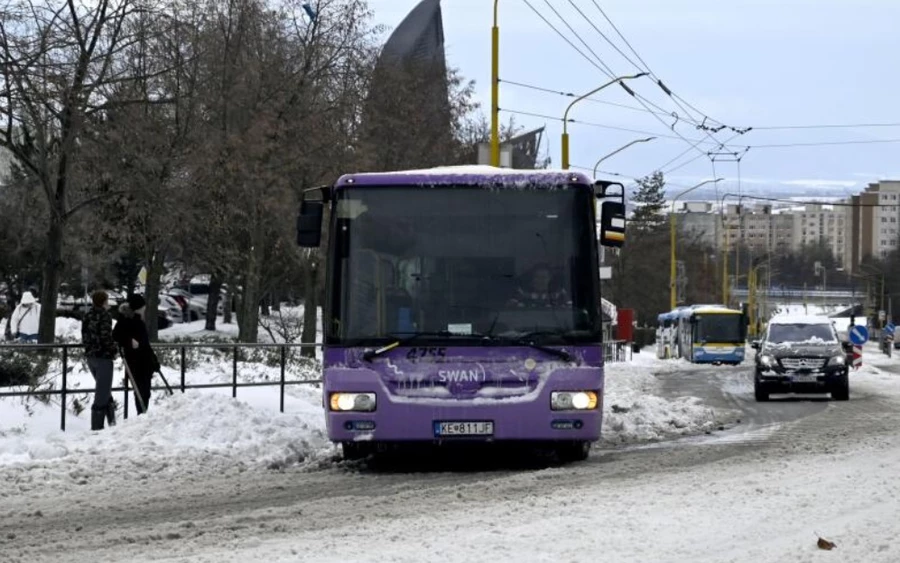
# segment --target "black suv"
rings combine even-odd
[[[769,323],[762,340],[752,342],[751,346],[757,350],[754,387],[756,401],[767,401],[772,393],[830,393],[833,400],[844,401],[849,400],[849,363],[848,352],[852,351],[852,345],[841,342],[829,317],[786,317],[774,317]]]

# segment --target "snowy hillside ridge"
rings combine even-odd
[[[671,400],[660,396],[660,381],[652,374],[655,369],[670,371],[672,366],[654,358],[648,353],[635,354],[633,362],[606,364],[605,371],[606,384],[604,406],[602,441],[611,444],[650,442],[676,437],[703,434],[722,426],[731,413],[717,410],[706,406],[696,397],[679,397]]]
[[[84,430],[64,433],[52,431],[42,436],[29,433],[23,429],[0,430],[0,466],[18,467],[64,480],[74,473],[89,478],[102,466],[104,473],[120,470],[130,472],[143,470],[152,465],[168,470],[177,471],[185,466],[202,466],[206,470],[244,465],[272,468],[315,461],[331,455],[333,449],[324,432],[324,425],[320,415],[321,405],[315,393],[308,389],[307,398],[310,408],[301,413],[285,414],[255,407],[243,401],[212,393],[177,394],[155,402],[147,415],[119,421],[118,425],[96,433]]]

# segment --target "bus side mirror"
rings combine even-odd
[[[315,248],[320,246],[321,240],[321,235],[324,212],[324,201],[309,201],[304,199],[301,204],[297,222],[297,242],[300,247],[309,248]]]
[[[618,202],[603,202],[601,209],[601,219],[600,224],[601,228],[600,237],[600,241],[602,245],[610,247],[618,248],[623,246],[625,238],[625,227],[626,223],[625,212],[625,205]]]
[[[598,180],[593,185],[595,198],[606,200],[601,203],[600,232],[600,241],[603,246],[618,248],[623,246],[625,238],[626,214],[626,207],[624,202],[625,188],[621,183]]]

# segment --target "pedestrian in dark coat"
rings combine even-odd
[[[143,297],[139,295],[128,296],[127,302],[121,305],[119,309],[120,317],[113,331],[113,337],[123,351],[124,359],[134,378],[136,386],[135,393],[135,401],[138,414],[142,414],[144,410],[141,405],[142,400],[145,407],[149,407],[152,374],[160,369],[160,364],[151,346],[147,329],[143,319],[146,307],[146,303]]]
[[[109,305],[108,294],[103,291],[95,291],[92,296],[92,307],[85,315],[82,321],[82,342],[85,347],[85,356],[90,370],[95,380],[95,391],[91,417],[91,430],[102,430],[106,420],[110,426],[115,425],[115,417],[116,405],[110,394],[113,380],[113,361],[116,356],[117,348],[112,333],[112,319],[108,309]]]

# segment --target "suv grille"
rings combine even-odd
[[[782,358],[781,361],[782,366],[786,369],[794,370],[805,369],[817,370],[823,368],[827,361],[826,359],[816,358]]]

